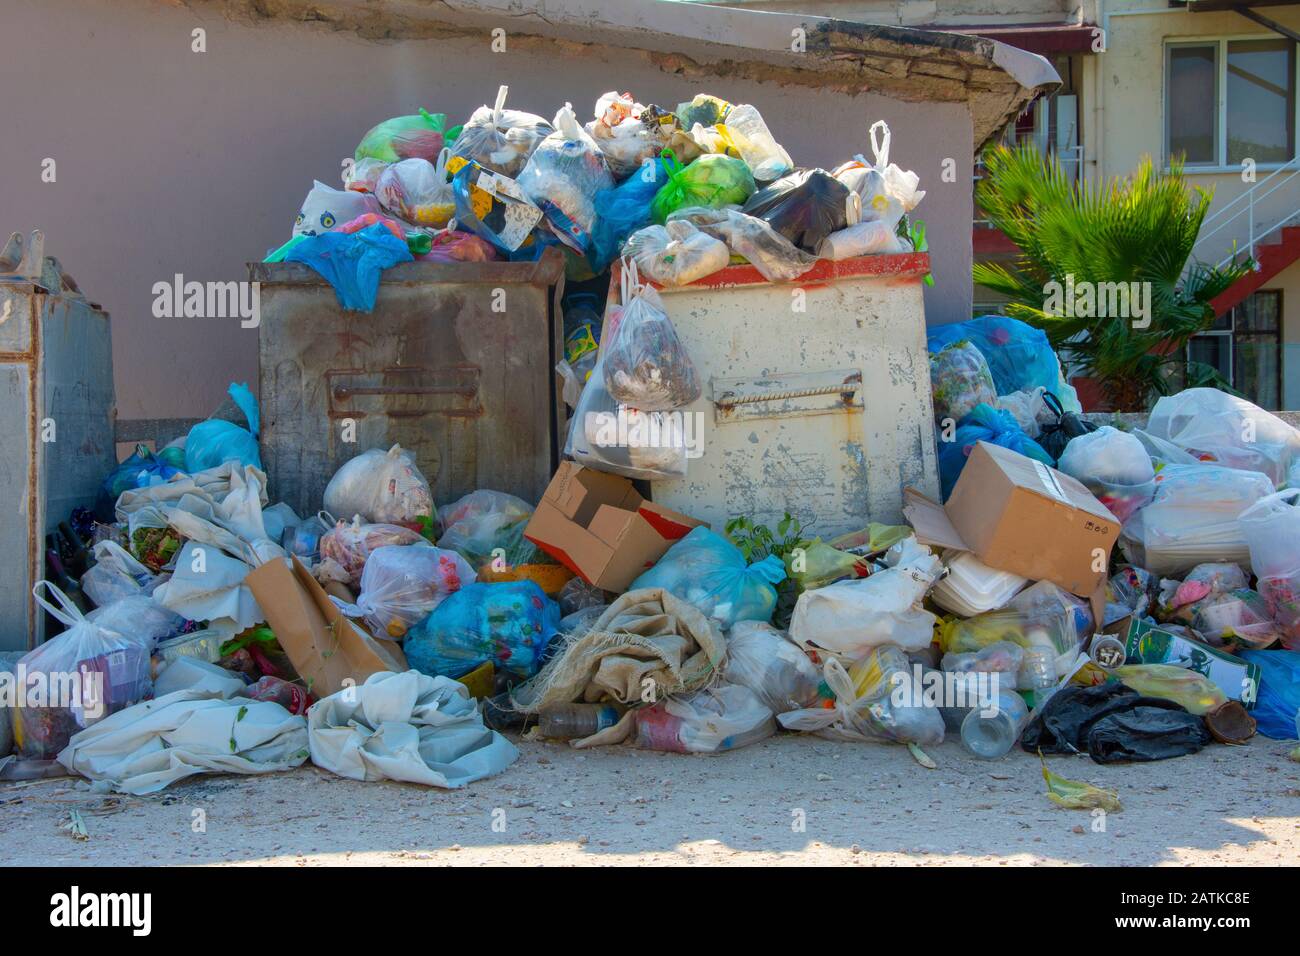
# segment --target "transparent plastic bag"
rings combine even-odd
[[[538,585],[531,581],[467,584],[443,601],[407,635],[403,650],[411,667],[425,674],[461,677],[487,661],[492,661],[496,669],[521,678],[532,677],[539,670],[547,648],[558,629],[560,617],[558,605],[546,597]]]
[[[635,712],[636,732],[635,743],[640,748],[667,752],[711,754],[738,749],[771,736],[777,731],[773,713],[750,688],[725,682],[696,692],[673,697]]]
[[[716,208],[730,204],[739,205],[747,201],[756,189],[752,174],[743,160],[718,154],[706,154],[683,167],[669,149],[664,151],[669,173],[667,181],[651,201],[652,218],[655,223],[663,224],[670,213],[683,208],[697,206]]]
[[[706,616],[716,619],[723,628],[729,628],[739,621],[750,620],[770,622],[777,600],[776,585],[786,578],[785,568],[780,558],[772,555],[748,566],[740,550],[727,539],[706,527],[695,528],[674,544],[654,566],[639,576],[629,587],[629,591],[647,588],[662,588],[700,609]]]
[[[624,256],[635,262],[639,273],[664,286],[678,286],[688,284],[726,267],[730,260],[730,251],[725,243],[699,230],[688,221],[670,220],[666,226],[653,225],[640,229],[629,237],[624,248]]]
[[[661,145],[658,137],[639,119],[643,106],[635,102],[630,94],[610,92],[599,98],[595,107],[594,120],[586,124],[585,129],[600,149],[614,178],[621,181],[632,175],[648,160],[658,155]]]
[[[798,247],[815,254],[826,237],[848,227],[856,221],[856,198],[848,188],[823,169],[803,169],[790,173],[755,192],[743,203],[742,212],[766,221],[777,232]]]
[[[97,607],[103,607],[125,597],[142,594],[149,595],[160,582],[159,577],[138,561],[122,547],[113,541],[100,541],[93,549],[95,564],[84,573],[80,581],[81,588]]]
[[[179,634],[187,622],[184,617],[159,604],[149,594],[140,593],[124,597],[92,611],[86,616],[86,620],[103,628],[143,642],[152,650],[158,643]]]
[[[1174,395],[1161,397],[1152,409],[1146,429],[1152,436],[1167,440],[1202,460],[1241,470],[1263,472],[1277,487],[1286,482],[1291,465],[1300,449],[1300,432],[1276,416],[1243,399],[1214,388],[1188,388]]]
[[[1055,416],[1044,401],[1045,390],[1041,385],[1031,390],[1022,390],[997,397],[991,404],[995,407],[1012,415],[1020,426],[1030,438],[1037,439],[1041,432],[1042,424],[1046,421],[1055,421]]]
[[[727,655],[722,674],[724,680],[747,687],[756,694],[759,700],[775,714],[812,706],[816,701],[823,674],[806,653],[779,630],[762,621],[739,621],[732,629],[727,642]]]
[[[1059,362],[1044,331],[1007,316],[985,315],[964,322],[932,326],[927,331],[927,347],[930,352],[936,352],[953,343],[965,339],[975,345],[986,358],[998,395],[1042,387],[1057,397],[1066,412],[1081,413],[1082,409],[1074,389],[1064,382]]]
[[[1173,701],[1193,714],[1202,716],[1227,702],[1227,698],[1223,691],[1208,678],[1194,670],[1171,664],[1126,664],[1112,669],[1110,673],[1127,686],[1145,696],[1156,697]]]
[[[719,97],[705,93],[698,93],[688,102],[679,103],[674,112],[683,129],[690,129],[697,124],[707,127],[714,126],[725,121],[732,107],[729,102]]]
[[[726,243],[731,252],[744,258],[769,281],[790,281],[802,275],[816,263],[818,258],[800,249],[776,231],[765,221],[732,208],[714,210],[702,207],[690,207],[673,212],[668,219],[669,225],[678,220],[689,221],[702,231]]]
[[[688,405],[700,397],[702,391],[694,366],[680,341],[657,292],[640,281],[635,263],[624,260],[621,277],[621,311],[610,317],[611,330],[600,351],[600,363],[606,389],[613,399],[644,412],[666,411]]]
[[[1122,522],[1127,520],[1139,509],[1151,501],[1155,493],[1155,474],[1151,459],[1139,439],[1132,435],[1107,425],[1070,440],[1058,462],[1059,470],[1079,480]]]
[[[441,510],[444,531],[438,541],[438,547],[457,551],[476,569],[492,561],[496,550],[500,548],[500,556],[509,567],[541,561],[535,545],[523,538],[523,531],[533,513],[533,507],[518,497],[506,493],[485,489],[479,489],[466,495]]]
[[[366,158],[345,167],[342,178],[345,189],[363,193],[374,193],[383,172],[389,167],[390,163],[372,158]]]
[[[475,579],[475,570],[457,552],[433,547],[384,546],[372,552],[366,562],[360,581],[360,593],[355,603],[350,604],[331,598],[346,615],[363,619],[374,635],[400,640],[448,596]]]
[[[1237,642],[1259,648],[1267,647],[1281,638],[1285,640],[1290,636],[1282,632],[1274,617],[1269,601],[1259,592],[1243,587],[1226,592],[1216,592],[1188,607],[1190,626],[1206,640],[1212,643]]]
[[[68,628],[24,656],[16,666],[26,670],[30,688],[33,675],[43,675],[46,692],[44,701],[24,693],[12,713],[16,752],[27,758],[52,759],[65,748],[72,734],[152,694],[149,643],[144,640],[110,630],[87,620],[59,588],[42,580],[31,589],[38,604]],[[44,586],[59,606],[50,603],[40,592]]]
[[[373,552],[381,547],[401,545],[428,545],[427,541],[417,532],[409,528],[390,524],[363,523],[359,516],[347,522],[341,520],[320,539],[319,551],[322,562],[329,560],[334,567],[336,579],[353,586],[359,583],[366,561]]]
[[[503,108],[509,88],[503,84],[499,89],[494,107],[482,106],[475,110],[463,127],[452,147],[452,155],[472,161],[486,168],[513,178],[519,175],[533,151],[544,138],[554,131],[552,125],[535,114]]]
[[[421,108],[418,114],[394,117],[379,123],[364,135],[354,153],[354,160],[359,163],[367,159],[391,163],[410,158],[419,158],[432,162],[444,147],[447,131],[445,114],[432,114]]]
[[[769,182],[789,173],[794,167],[788,152],[776,141],[756,107],[746,104],[736,104],[727,111],[724,123],[727,137],[740,156],[748,165],[757,181]]]
[[[420,517],[435,517],[430,487],[411,455],[398,445],[394,445],[386,452],[373,448],[351,459],[338,469],[326,487],[323,498],[325,510],[344,519],[359,515],[364,521],[376,523],[415,524]]]
[[[1257,578],[1259,592],[1267,602],[1272,617],[1283,631],[1283,640],[1290,649],[1300,647],[1300,508],[1296,504],[1300,499],[1300,489],[1289,489],[1263,498],[1241,513],[1239,522],[1250,553],[1251,568]]]
[[[538,144],[518,178],[518,184],[528,197],[541,208],[557,236],[579,254],[586,254],[596,216],[595,196],[601,190],[613,187],[614,180],[598,145],[580,126],[569,103],[557,112],[554,121],[555,130]]]
[[[930,371],[935,417],[938,423],[948,419],[955,423],[961,421],[979,404],[993,405],[998,401],[992,377],[982,353],[970,342],[957,342],[930,356]]]
[[[374,192],[384,210],[411,224],[441,228],[447,225],[455,211],[453,190],[447,174],[448,150],[444,149],[439,155],[436,165],[422,159],[410,159],[389,165],[378,178]]]
[[[567,617],[580,611],[595,607],[605,608],[609,603],[609,596],[604,590],[575,576],[561,588],[556,598],[562,613]]]

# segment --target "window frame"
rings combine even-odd
[[[1215,48],[1215,156],[1211,162],[1185,161],[1185,169],[1188,174],[1241,172],[1241,163],[1227,163],[1227,88],[1228,46],[1232,42],[1287,40],[1291,43],[1293,72],[1292,81],[1293,118],[1292,133],[1292,156],[1286,160],[1256,164],[1256,170],[1270,171],[1285,167],[1300,158],[1300,43],[1278,35],[1254,33],[1179,37],[1167,37],[1164,42],[1162,82],[1163,93],[1162,152],[1166,172],[1170,166],[1171,85],[1170,80],[1171,51],[1176,48],[1211,47]]]
[[[1221,338],[1226,340],[1229,384],[1234,388],[1239,387],[1236,381],[1237,339],[1238,334],[1256,336],[1272,334],[1276,336],[1277,353],[1276,388],[1279,407],[1285,404],[1285,385],[1286,381],[1285,358],[1286,350],[1283,336],[1285,296],[1283,287],[1257,289],[1250,295],[1267,294],[1276,297],[1277,329],[1272,333],[1249,332],[1237,329],[1237,312],[1244,303],[1238,303],[1228,311],[1229,327],[1225,329],[1208,329],[1193,336],[1184,347],[1184,361],[1191,361],[1191,342],[1197,339]],[[1253,403],[1258,396],[1248,396]]]

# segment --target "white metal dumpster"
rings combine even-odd
[[[831,536],[863,527],[869,521],[900,523],[903,487],[911,485],[937,497],[938,488],[931,394],[921,285],[929,269],[929,255],[920,253],[820,262],[795,282],[771,283],[750,266],[731,266],[691,285],[659,290],[679,336],[693,360],[703,386],[702,397],[688,408],[702,434],[702,457],[690,459],[685,479],[651,482],[652,500],[709,522],[719,531],[732,516],[746,515],[773,528],[787,510],[798,518],[810,535]]]

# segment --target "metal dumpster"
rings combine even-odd
[[[699,374],[704,394],[689,408],[702,435],[702,456],[689,461],[686,479],[651,482],[652,500],[706,521],[719,531],[729,518],[744,514],[773,528],[787,510],[812,534],[828,537],[863,527],[868,521],[901,522],[902,488],[913,485],[933,496],[938,493],[932,405],[921,282],[929,270],[929,256],[921,253],[820,262],[793,283],[769,283],[751,266],[731,266],[688,286],[659,289],[667,310]]]
[[[363,451],[399,443],[414,454],[440,505],[481,487],[511,493],[533,503],[539,500],[558,462],[561,403],[554,367],[561,353],[562,327],[559,305],[564,273],[563,255],[552,248],[537,262],[444,263],[420,262],[401,264],[384,273],[373,313],[346,311],[338,304],[332,287],[306,265],[249,263],[250,278],[260,284],[259,360],[262,419],[261,449],[272,496],[305,515],[320,509],[326,483],[341,464]]]
[[[16,274],[0,276],[0,435],[4,449],[0,473],[0,615],[0,650],[23,650],[44,641],[45,616],[30,595],[33,584],[45,576],[44,538],[78,506],[93,507],[102,480],[115,465],[113,421],[115,402],[109,314],[66,284],[56,261],[43,255],[43,241],[37,232]]]

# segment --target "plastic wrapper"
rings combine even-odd
[[[790,172],[794,167],[790,155],[775,139],[757,108],[748,104],[736,104],[726,111],[724,126],[728,142],[749,167],[757,181],[770,182]]]
[[[794,172],[775,181],[752,194],[743,205],[742,211],[765,221],[793,244],[809,252],[816,252],[824,238],[852,224],[851,216],[855,215],[854,197],[849,189],[823,169],[806,169]]]
[[[354,153],[354,159],[359,163],[367,159],[390,163],[411,158],[418,158],[433,162],[444,147],[447,133],[445,113],[432,114],[420,108],[419,114],[394,117],[379,123],[364,135]]]
[[[186,619],[159,604],[148,594],[139,593],[117,599],[92,611],[86,616],[86,620],[106,630],[113,631],[144,643],[151,651],[160,642],[171,638],[179,633],[187,624]]]
[[[366,213],[380,213],[380,206],[377,199],[371,194],[350,189],[337,190],[315,180],[313,187],[306,196],[296,216],[291,236],[316,236],[327,232]]]
[[[1136,437],[1109,426],[1102,426],[1096,430],[1072,439],[1059,459],[1058,469],[1082,482],[1122,523],[1148,503],[1155,494],[1154,471],[1149,455]]]
[[[817,700],[822,674],[806,653],[779,630],[761,621],[740,621],[732,629],[727,641],[727,656],[722,675],[725,681],[749,688],[767,708],[776,714],[813,706]]]
[[[533,581],[502,583],[477,583],[467,584],[440,603],[428,617],[409,632],[403,649],[411,667],[426,674],[459,677],[490,660],[497,670],[521,678],[533,677],[540,668],[546,649],[557,631],[560,619],[559,606],[549,599]]]
[[[687,220],[670,220],[666,226],[652,225],[641,229],[629,236],[623,254],[636,263],[639,273],[664,286],[678,286],[687,284],[712,274],[727,266],[730,261],[730,251],[725,243],[699,230]]]
[[[769,622],[776,606],[777,594],[775,586],[785,579],[786,573],[781,559],[772,555],[748,566],[740,550],[727,539],[706,527],[695,528],[674,544],[654,566],[639,576],[629,587],[629,591],[647,588],[662,588],[700,609],[707,616],[716,620],[724,629],[746,620]]]
[[[1054,459],[1039,444],[1024,433],[1011,415],[986,404],[978,404],[958,425],[950,440],[944,440],[944,432],[941,428],[936,441],[942,498],[945,502],[951,494],[970,454],[979,441],[1005,447],[1050,466],[1055,464]]]
[[[652,220],[662,225],[671,213],[679,209],[696,206],[716,208],[730,204],[738,205],[746,202],[755,191],[755,184],[748,166],[740,159],[718,154],[706,154],[683,168],[669,150],[665,158],[669,171],[668,180],[651,202]]]
[[[998,395],[1041,387],[1058,397],[1065,411],[1082,412],[1075,390],[1064,382],[1059,362],[1045,332],[1013,318],[995,315],[985,315],[964,322],[930,327],[927,331],[927,347],[932,353],[963,339],[969,341],[979,349],[988,363]]]
[[[602,271],[618,257],[627,238],[652,222],[651,202],[667,181],[668,175],[664,160],[656,159],[630,176],[619,185],[597,193],[595,199],[596,218],[588,247],[588,259],[594,270]]]
[[[1155,697],[1175,702],[1192,714],[1203,715],[1227,702],[1227,696],[1210,679],[1195,671],[1175,665],[1165,664],[1127,664],[1112,669],[1111,674],[1127,686],[1145,696]]]
[[[593,121],[586,124],[585,129],[600,149],[613,176],[619,180],[625,179],[641,168],[646,161],[658,155],[662,147],[659,136],[639,120],[643,105],[635,102],[630,94],[612,92],[602,95],[596,103]]]
[[[1141,568],[1125,566],[1112,575],[1108,581],[1106,616],[1101,626],[1107,626],[1127,616],[1144,616],[1153,600],[1158,582],[1156,576]]]
[[[109,715],[151,695],[150,643],[88,621],[62,591],[47,582],[38,582],[32,592],[39,604],[67,628],[26,655],[15,666],[27,672],[27,688],[11,713],[16,751],[25,758],[51,759],[64,749],[72,735]],[[41,701],[32,684],[37,675],[44,675],[45,699]],[[58,605],[54,605],[39,593],[43,584]]]
[[[443,532],[438,541],[438,547],[457,551],[476,569],[499,559],[500,564],[509,567],[549,560],[522,536],[533,511],[533,507],[515,495],[479,488],[442,509]]]
[[[1263,472],[1277,487],[1286,482],[1292,462],[1300,451],[1300,432],[1276,416],[1243,399],[1214,388],[1188,388],[1174,395],[1161,397],[1152,409],[1146,429],[1151,435],[1171,442],[1199,459],[1242,470]]]
[[[1212,595],[1225,593],[1248,586],[1248,577],[1239,565],[1231,563],[1210,562],[1198,565],[1189,572],[1182,581],[1167,579],[1160,581],[1157,614],[1160,620],[1180,620],[1184,623],[1190,622],[1190,615],[1183,610]],[[1179,613],[1187,615],[1180,618]]]
[[[895,228],[881,219],[867,222],[859,222],[827,234],[816,247],[817,255],[821,258],[837,261],[860,256],[897,254],[910,251],[910,247],[897,233]]]
[[[950,418],[953,423],[962,421],[978,404],[994,406],[997,401],[995,387],[986,361],[977,348],[969,342],[957,342],[930,356],[930,371],[935,417],[938,423]]]
[[[922,600],[942,571],[941,559],[922,548],[912,557],[897,566],[880,571],[864,579],[841,581],[805,592],[798,597],[790,624],[790,637],[801,646],[811,646],[840,655],[850,661],[860,659],[878,645],[892,644],[907,650],[921,650],[931,643],[936,617],[921,607]]]
[[[613,399],[644,412],[666,411],[686,406],[701,396],[701,388],[693,363],[680,341],[657,292],[640,281],[635,265],[625,261],[622,272],[621,311],[610,317],[611,330],[602,346],[599,359],[606,389]]]
[[[686,430],[691,417],[669,412],[645,412],[620,404],[611,396],[606,387],[603,367],[604,349],[597,354],[596,363],[579,396],[571,419],[563,454],[586,466],[635,479],[652,480],[684,477],[687,473],[691,436]]]
[[[1002,642],[1012,643],[1024,649],[1045,648],[1052,653],[1056,677],[1064,677],[1074,665],[1085,635],[1080,631],[1078,619],[1074,613],[1036,613],[1018,608],[1008,607],[963,619],[954,618],[944,621],[939,628],[938,640],[945,655],[978,652],[989,646]]]
[[[438,157],[436,164],[420,159],[409,159],[389,165],[378,178],[374,192],[382,207],[387,211],[408,223],[422,226],[445,227],[455,212],[454,194],[447,172],[448,151],[444,150]]]
[[[546,120],[534,114],[503,108],[509,88],[503,85],[499,89],[495,107],[482,106],[475,110],[460,132],[452,147],[452,154],[513,178],[518,176],[539,143],[554,130]]]
[[[835,170],[834,176],[849,188],[859,197],[862,221],[882,221],[892,231],[904,214],[914,209],[925,196],[925,192],[918,189],[920,179],[913,171],[906,171],[888,161],[892,136],[887,124],[883,121],[876,121],[868,131],[875,162],[869,163],[861,154]]]
[[[95,545],[93,552],[95,562],[82,576],[79,582],[84,593],[99,607],[103,607],[125,597],[150,594],[160,581],[159,577],[116,542],[105,541]]]
[[[363,618],[373,635],[400,640],[448,596],[475,579],[474,569],[456,552],[433,547],[386,546],[375,550],[366,561],[360,582],[360,593],[355,603],[351,605],[333,598],[334,602],[347,616]]]
[[[390,524],[363,523],[358,516],[348,522],[339,520],[334,528],[321,537],[319,547],[322,564],[329,562],[330,573],[318,570],[318,577],[331,578],[353,586],[359,583],[367,559],[376,550],[382,547],[400,545],[428,545],[427,541],[417,532],[409,528]]]
[[[1156,476],[1156,491],[1153,500],[1134,514],[1124,525],[1119,539],[1121,548],[1130,562],[1161,576],[1178,575],[1208,561],[1226,561],[1249,564],[1249,550],[1239,518],[1251,505],[1273,493],[1272,483],[1264,474],[1205,464],[1191,465],[1166,465]]]
[[[393,445],[387,452],[377,449],[371,449],[351,459],[338,469],[326,487],[323,498],[325,510],[343,519],[359,516],[372,523],[417,524],[419,519],[435,516],[430,487],[411,456],[398,445]]]
[[[676,211],[669,216],[669,225],[680,219],[691,222],[702,231],[726,243],[731,253],[743,257],[769,281],[790,281],[802,275],[816,263],[817,257],[803,251],[777,232],[765,221],[732,208],[714,210],[701,207],[688,207]]]
[[[697,123],[705,127],[714,126],[725,121],[732,106],[729,102],[711,94],[699,93],[694,96],[691,101],[678,104],[674,112],[681,125],[689,130]]]
[[[857,554],[839,550],[816,538],[808,544],[793,550],[785,557],[787,573],[799,592],[824,587],[844,578],[863,578],[871,571],[867,559]]]
[[[247,385],[231,383],[228,394],[245,417],[248,427],[244,428],[232,422],[219,419],[208,419],[192,427],[187,436],[185,450],[186,472],[191,474],[220,466],[228,461],[237,461],[240,466],[251,465],[262,470],[258,441],[260,418],[257,402]]]
[[[723,683],[692,693],[673,697],[635,712],[636,732],[635,743],[640,748],[669,752],[710,754],[737,749],[773,736],[776,729],[773,713],[750,688],[733,684]]]
[[[554,117],[555,130],[539,143],[519,175],[518,184],[528,197],[542,209],[557,236],[579,254],[586,254],[596,215],[595,196],[601,190],[613,187],[614,179],[596,142],[581,128],[570,105],[566,104]]]

